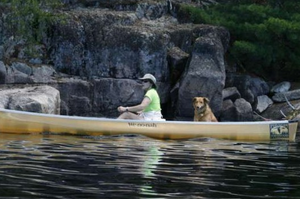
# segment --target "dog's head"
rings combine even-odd
[[[205,97],[194,97],[193,100],[193,105],[196,111],[200,113],[200,112],[204,112],[209,101],[209,99]]]

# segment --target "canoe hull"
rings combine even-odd
[[[190,122],[168,121],[151,121],[129,120],[121,120],[102,118],[67,116],[43,114],[3,109],[0,109],[0,133],[35,133],[37,134],[50,132],[60,134],[85,135],[95,136],[104,135],[133,134],[138,134],[159,139],[187,139],[201,137],[208,137],[224,139],[239,140],[266,141],[275,140],[285,140],[294,141],[297,129],[297,122],[281,121],[251,122]]]

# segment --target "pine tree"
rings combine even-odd
[[[271,80],[281,80],[285,79],[292,80],[298,80],[300,73],[300,52],[299,48],[300,40],[300,15],[298,11],[300,7],[300,2],[293,0],[289,1],[273,0],[266,0],[262,1],[254,0],[240,0],[238,3],[235,1],[214,5],[204,9],[187,6],[182,6],[182,10],[188,14],[194,23],[202,23],[223,26],[229,29],[231,36],[231,45],[229,52],[231,59],[229,60],[239,65],[241,69],[245,69],[249,72],[254,73]]]

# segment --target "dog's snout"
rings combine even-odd
[[[199,105],[195,107],[197,108],[198,109],[199,109],[203,106]]]

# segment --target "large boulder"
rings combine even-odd
[[[178,95],[177,110],[178,108],[177,116],[182,117],[193,117],[193,110],[192,101],[193,97],[200,96],[207,97],[210,101],[211,108],[217,117],[219,116],[222,108],[222,102],[223,100],[222,93],[225,83],[225,73],[224,54],[227,49],[228,42],[227,38],[229,38],[227,30],[219,27],[211,27],[208,26],[195,29],[194,33],[199,36],[194,45],[190,60],[189,66],[188,66],[180,84]]]
[[[20,87],[16,87],[16,86],[12,88],[8,86],[2,86],[0,92],[0,106],[1,108],[17,110],[33,112],[53,114],[60,114],[60,94],[58,90],[50,86],[42,86]]]

